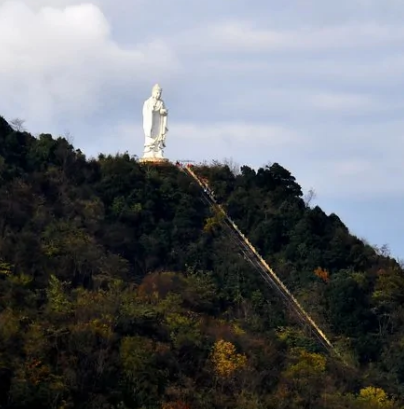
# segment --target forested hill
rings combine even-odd
[[[191,178],[174,166],[157,167],[141,165],[127,154],[88,159],[64,139],[45,134],[35,138],[28,133],[15,131],[0,116],[0,409],[57,408],[115,409],[134,408],[188,409],[401,408],[404,401],[404,278],[399,264],[350,234],[347,228],[335,214],[327,216],[319,207],[309,207],[302,198],[302,190],[290,172],[277,163],[257,171],[243,166],[239,173],[222,164],[195,167],[196,174],[207,179],[224,208],[331,339],[348,364],[329,356],[282,302],[240,254],[218,215],[201,200],[201,190]]]

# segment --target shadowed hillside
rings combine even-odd
[[[307,329],[300,326],[291,312],[248,264],[215,212],[201,200],[201,190],[192,179],[174,166],[155,167],[142,165],[127,154],[88,159],[64,139],[45,134],[36,137],[14,130],[0,116],[0,408],[122,408],[206,409],[401,408],[404,401],[404,308],[404,272],[395,260],[381,255],[353,235],[335,214],[327,216],[319,207],[309,208],[302,199],[302,190],[290,172],[277,163],[257,171],[243,166],[239,173],[222,164],[196,167],[195,172],[207,181],[232,218],[316,321],[323,327],[349,365],[328,356]]]

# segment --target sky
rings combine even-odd
[[[32,134],[51,133],[55,136],[69,135],[74,145],[90,157],[103,153],[126,152],[141,157],[144,140],[141,112],[143,101],[149,97],[153,84],[158,83],[163,87],[163,98],[169,111],[166,157],[172,160],[231,160],[241,165],[257,167],[277,162],[289,170],[306,192],[312,187],[316,193],[315,203],[327,213],[336,213],[353,233],[373,245],[388,245],[393,256],[404,259],[404,114],[404,0],[341,0],[332,2],[321,0],[207,0],[201,1],[179,0],[42,0],[0,1],[0,114],[9,120],[17,117],[25,120],[25,126]]]

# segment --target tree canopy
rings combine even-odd
[[[238,173],[224,163],[196,166],[194,171],[209,183],[218,200],[302,304],[329,335],[348,365],[327,355],[307,328],[301,327],[291,311],[246,261],[215,211],[201,199],[202,192],[194,181],[173,164],[160,167],[142,164],[127,153],[89,159],[64,138],[42,133],[36,138],[21,128],[12,127],[0,116],[0,409],[64,408],[150,408],[179,409],[402,408],[404,404],[404,274],[398,262],[354,236],[335,214],[327,215],[318,206],[312,207],[304,201],[302,189],[289,171],[276,163],[255,170],[243,165]]]

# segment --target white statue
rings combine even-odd
[[[162,89],[157,83],[152,90],[152,96],[145,101],[143,107],[143,127],[145,138],[143,160],[164,160],[163,153],[165,146],[166,133],[168,132],[167,126],[167,120],[168,112],[164,105],[164,101],[161,99]]]

